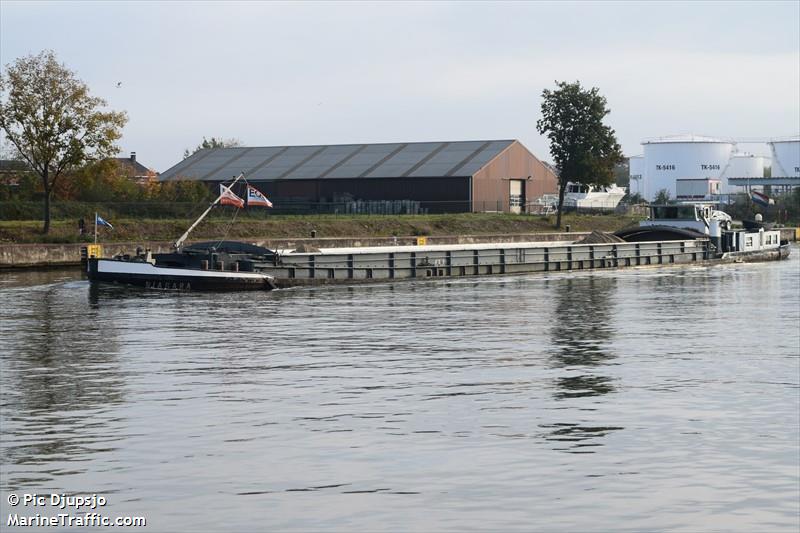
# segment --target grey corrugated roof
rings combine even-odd
[[[167,170],[158,177],[162,180],[185,178],[208,181],[223,181],[244,172],[249,181],[288,179],[384,178],[411,177],[470,176],[512,144],[514,140],[431,142],[371,144],[220,148],[201,150]]]

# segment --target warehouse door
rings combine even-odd
[[[520,213],[525,203],[524,188],[524,180],[509,180],[509,205],[511,213]]]

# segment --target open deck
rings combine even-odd
[[[348,283],[387,280],[495,275],[572,270],[581,270],[671,264],[683,264],[710,260],[711,256],[708,239],[628,243],[578,244],[566,242],[548,242],[414,246],[395,246],[360,248],[330,248],[311,253],[281,252],[277,264],[265,263],[256,265],[261,272],[274,276],[278,287],[335,283]]]

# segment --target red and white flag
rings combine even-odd
[[[248,185],[247,188],[247,206],[258,206],[273,207],[272,202],[262,193],[252,186]]]
[[[230,205],[234,206],[238,208],[244,208],[244,200],[235,194],[227,187],[221,184],[220,185],[220,199],[219,203],[222,205]]]
[[[770,205],[774,205],[774,199],[763,193],[758,191],[752,190],[751,193],[751,197],[752,201],[765,207]]]

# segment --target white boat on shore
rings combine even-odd
[[[564,210],[591,210],[614,211],[627,192],[625,188],[613,184],[603,187],[598,187],[569,182],[565,191]],[[529,203],[526,212],[534,214],[550,214],[558,211],[558,194],[546,194]]]
[[[614,210],[627,192],[625,188],[612,184],[607,186],[601,187],[590,186],[577,183],[568,183],[565,195],[564,203],[565,207],[571,207],[583,209]]]

